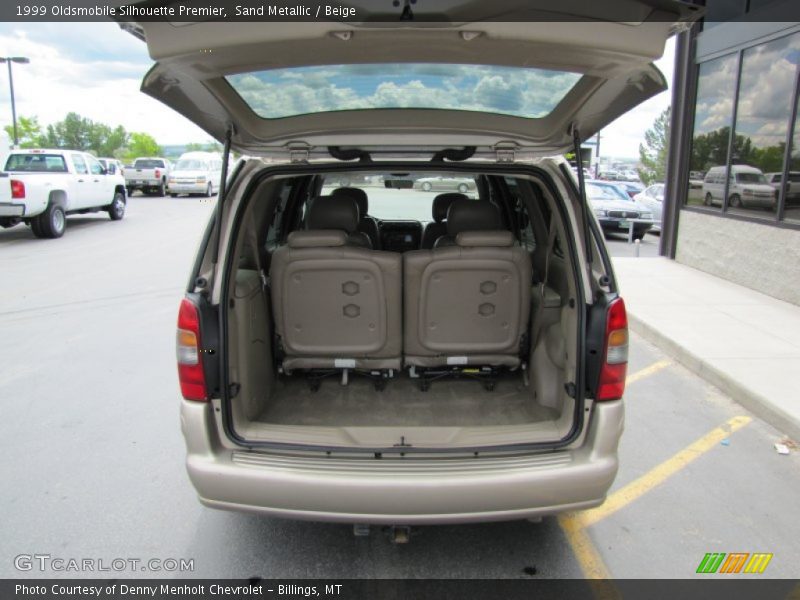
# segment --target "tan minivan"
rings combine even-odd
[[[664,76],[650,63],[660,56],[675,21],[693,18],[684,4],[663,0],[634,0],[639,22],[523,22],[530,2],[509,2],[509,23],[474,17],[490,3],[451,3],[451,19],[423,22],[359,8],[360,22],[124,24],[147,44],[155,63],[141,89],[186,116],[227,147],[248,156],[230,173],[199,249],[179,313],[177,338],[182,422],[190,478],[205,506],[302,519],[397,525],[522,519],[593,507],[602,503],[617,471],[628,344],[626,315],[600,229],[567,162],[560,156],[628,110],[665,89]],[[471,181],[467,192],[416,189],[413,182],[430,177]]]

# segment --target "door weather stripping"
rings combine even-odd
[[[578,181],[578,188],[583,215],[584,240],[586,251],[587,264],[591,265],[592,261],[591,242],[591,237],[589,221],[589,214],[590,208],[587,200],[586,193],[585,181],[581,151],[581,141],[579,129],[577,125],[573,123],[571,127],[573,142],[573,147],[576,163],[576,169]]]
[[[221,174],[221,180],[218,188],[218,192],[215,218],[216,240],[213,248],[212,259],[212,264],[217,264],[219,256],[219,248],[221,241],[221,235],[222,210],[227,190],[228,162],[230,158],[231,145],[231,141],[233,133],[233,125],[229,124],[226,132],[223,152]]]

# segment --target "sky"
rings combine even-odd
[[[122,30],[114,23],[0,23],[0,56],[24,56],[30,58],[30,64],[14,64],[13,71],[17,116],[37,116],[42,125],[62,120],[68,112],[76,112],[87,118],[113,126],[122,125],[127,131],[142,131],[150,134],[162,145],[210,141],[209,136],[182,116],[139,91],[141,81],[152,63],[144,43]],[[670,103],[670,92],[666,91],[629,112],[602,131],[601,156],[636,158],[646,130]],[[11,112],[6,71],[0,69],[0,127],[11,123]],[[663,58],[656,63],[671,85],[674,59],[673,40],[669,40]]]

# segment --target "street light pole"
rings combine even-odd
[[[31,61],[25,57],[0,57],[0,63],[4,62],[7,63],[10,89],[10,95],[12,114],[14,145],[15,149],[19,144],[17,122],[16,114],[14,88],[13,83],[12,62],[16,62],[22,64],[27,64]]]

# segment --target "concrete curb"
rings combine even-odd
[[[736,402],[781,432],[796,440],[800,440],[800,421],[773,404],[769,399],[743,385],[726,373],[714,367],[702,358],[689,351],[672,339],[629,312],[628,319],[630,328],[636,333],[668,354],[678,362],[731,397]]]

